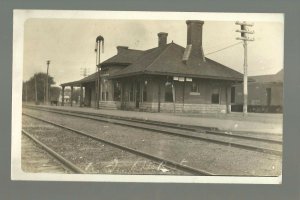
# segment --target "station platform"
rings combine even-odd
[[[42,105],[38,105],[38,107],[48,107],[53,109],[64,110],[71,110],[84,112],[91,113],[96,113],[108,115],[125,117],[134,118],[164,122],[187,125],[194,125],[199,126],[214,127],[226,131],[234,131],[253,132],[260,133],[279,134],[281,135],[283,131],[283,114],[257,113],[249,113],[245,115],[242,113],[232,113],[226,114],[222,113],[214,114],[205,114],[183,113],[155,113],[134,111],[116,110],[98,109],[86,107],[70,106],[58,106]]]

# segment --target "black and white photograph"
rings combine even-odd
[[[194,183],[247,183],[280,184],[282,179],[283,120],[284,34],[284,14],[248,13],[217,13],[94,11],[14,10],[13,73],[11,173],[14,180],[34,180],[118,182],[171,182]]]

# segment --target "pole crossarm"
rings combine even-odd
[[[244,37],[236,37],[237,40],[250,41],[254,41],[255,39],[254,38]]]
[[[249,26],[251,27],[254,26],[254,23],[249,23],[244,21],[242,22],[238,21],[234,24],[238,25]]]
[[[247,29],[245,30],[236,30],[236,32],[244,33],[253,34],[254,34],[254,31],[251,31]]]

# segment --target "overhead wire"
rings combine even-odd
[[[232,44],[223,48],[219,49],[215,51],[210,52],[205,54],[205,56],[213,54],[227,49],[242,43],[243,42],[239,42]]]

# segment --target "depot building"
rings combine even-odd
[[[168,33],[162,32],[158,33],[158,46],[144,51],[140,50],[131,49],[125,46],[117,46],[117,54],[103,62],[98,64],[99,71],[91,75],[80,80],[61,84],[63,90],[67,87],[71,87],[72,92],[74,87],[81,87],[81,106],[93,107],[103,109],[113,109],[134,110],[154,112],[178,112],[223,113],[230,112],[231,108],[231,89],[232,85],[242,82],[243,75],[236,71],[204,56],[202,44],[202,30],[204,23],[203,21],[195,21],[187,20],[187,44],[185,48],[173,42],[169,43],[167,41]]]

